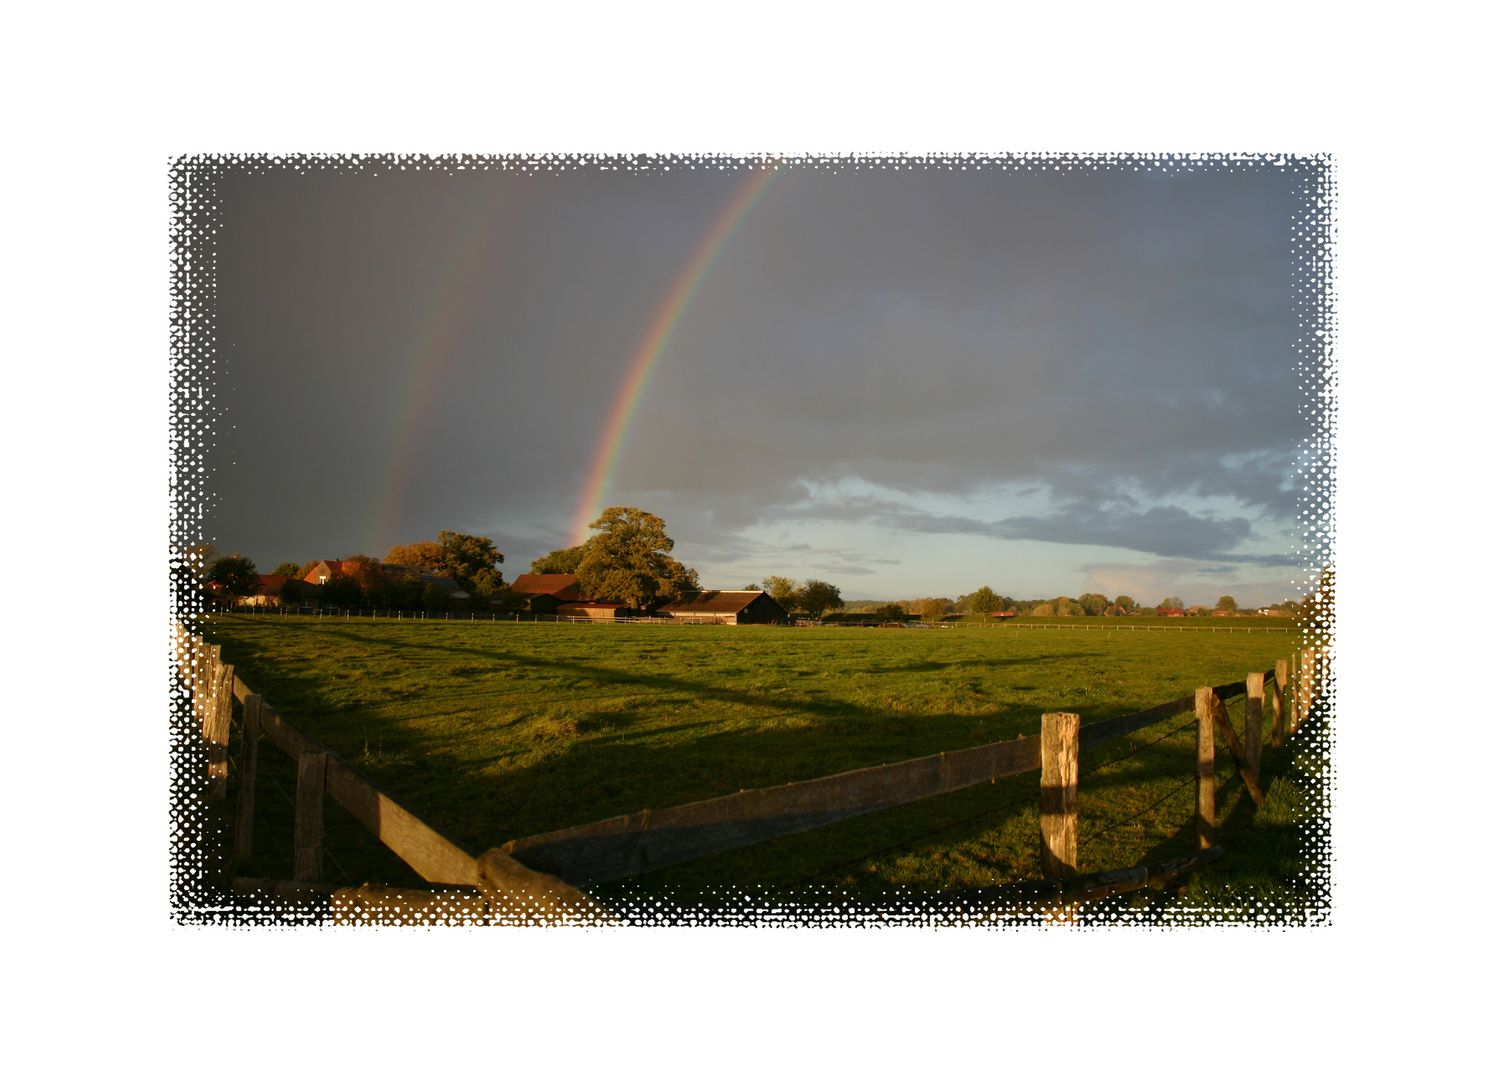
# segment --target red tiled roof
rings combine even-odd
[[[573,602],[584,599],[577,585],[577,576],[573,574],[521,574],[512,585],[513,591],[532,596],[548,595],[565,602]]]

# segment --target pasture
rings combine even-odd
[[[1296,634],[1022,633],[1007,629],[897,630],[582,625],[212,616],[201,627],[244,681],[292,721],[381,784],[426,820],[479,852],[522,835],[1036,733],[1043,712],[1076,711],[1087,722],[1127,713],[1266,668],[1298,646]],[[839,894],[866,897],[973,887],[1039,876],[1036,775],[1030,773],[594,888],[593,894],[690,902],[735,890],[797,899]],[[1185,714],[1084,754],[1080,790],[1080,870],[1090,872],[1191,852],[1193,731]],[[1299,828],[1316,821],[1322,739],[1301,737],[1262,759],[1269,805],[1255,813],[1227,753],[1216,758],[1224,859],[1192,880],[1187,897],[1142,897],[1143,903],[1268,902],[1282,909],[1313,905],[1313,886],[1301,858]],[[339,883],[423,884],[359,825],[335,808],[326,825],[332,877]],[[291,835],[291,800],[260,798],[255,876],[288,878],[292,864],[274,838]],[[292,763],[272,753],[262,758],[273,786],[292,793]]]

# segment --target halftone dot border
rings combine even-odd
[[[1044,151],[1015,153],[825,154],[410,154],[184,155],[169,162],[169,418],[168,447],[170,602],[169,637],[178,621],[202,612],[200,601],[177,585],[186,546],[200,542],[216,491],[205,458],[218,430],[217,274],[221,179],[230,174],[508,171],[533,174],[586,169],[644,175],[689,169],[748,170],[773,164],[835,173],[884,171],[1125,172],[1279,172],[1290,176],[1303,211],[1291,224],[1292,301],[1299,318],[1293,354],[1307,434],[1295,449],[1296,527],[1292,552],[1303,576],[1293,584],[1300,593],[1319,588],[1325,568],[1334,568],[1338,388],[1335,285],[1336,177],[1329,154],[1123,152],[1095,154]],[[230,839],[213,824],[203,792],[202,751],[169,643],[167,681],[169,783],[169,909],[172,920],[185,925],[266,926],[326,925],[328,920],[289,905],[260,905],[233,899],[214,884],[206,852]],[[1296,911],[1268,906],[1141,911],[1131,906],[1133,894],[1098,903],[1074,928],[1131,927],[1150,929],[1232,925],[1275,928],[1331,925],[1331,885],[1335,861],[1329,821],[1334,803],[1334,711],[1345,667],[1331,671],[1325,701],[1298,736],[1329,763],[1313,796],[1319,803],[1318,821],[1303,828],[1305,873],[1316,901]],[[956,925],[981,919],[967,908],[930,906],[926,898],[799,904],[770,901],[753,890],[707,890],[705,904],[676,907],[653,901],[621,913],[631,926],[727,926],[841,928]],[[1334,603],[1323,606],[1319,623],[1303,628],[1302,643],[1313,644],[1334,630]],[[1043,926],[1043,915],[1005,915],[978,925],[1002,928]]]

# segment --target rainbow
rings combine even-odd
[[[456,229],[431,296],[429,308],[417,334],[399,399],[403,408],[379,475],[379,494],[367,532],[370,552],[379,557],[394,543],[401,542],[398,532],[406,499],[411,488],[417,452],[426,424],[433,412],[453,341],[473,295],[478,266],[500,216],[520,190],[518,184],[479,189],[473,204]]]
[[[586,483],[575,512],[572,528],[573,544],[583,544],[591,533],[590,524],[597,516],[619,460],[625,437],[631,426],[646,387],[688,307],[730,238],[767,190],[780,169],[779,163],[757,168],[733,196],[684,267],[655,314],[634,353],[589,470]]]

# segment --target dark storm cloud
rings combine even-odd
[[[845,512],[806,506],[812,487],[856,479],[919,498],[1035,488],[1048,509],[987,520],[891,507],[890,528],[1122,546],[1169,557],[1266,559],[1227,551],[1291,522],[1290,461],[1303,432],[1291,356],[1298,323],[1290,288],[1291,180],[1273,171],[1157,176],[1095,172],[1042,176],[926,171],[834,175],[808,168],[778,178],[723,252],[673,337],[633,424],[608,498],[677,513],[684,545],[746,554],[737,530]],[[675,279],[742,178],[685,170],[666,174],[284,176],[227,179],[219,269],[220,379],[230,417],[219,444],[217,536],[263,561],[335,555],[452,529],[488,529],[517,559],[566,543],[569,516],[631,355]],[[397,536],[375,535],[377,511],[395,483],[387,465],[406,415],[418,415],[395,498]],[[1196,512],[1199,499],[1240,508],[1216,518]],[[426,348],[433,353],[429,374],[414,382]]]

